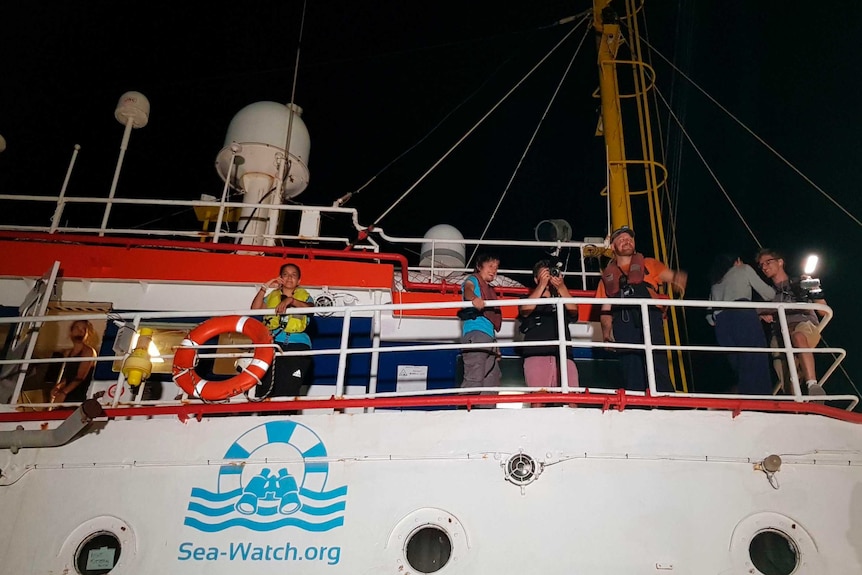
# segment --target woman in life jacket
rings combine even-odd
[[[311,350],[311,340],[307,332],[311,318],[311,314],[290,314],[291,309],[315,306],[313,298],[305,289],[300,287],[301,271],[298,265],[291,263],[281,265],[279,276],[260,285],[251,305],[251,309],[273,309],[277,315],[264,316],[263,321],[282,351]],[[264,376],[256,390],[256,397],[294,397],[300,395],[301,387],[307,383],[312,367],[312,356],[281,356],[276,357],[272,367]]]
[[[497,256],[489,254],[479,254],[474,272],[466,278],[462,285],[463,300],[472,302],[472,307],[465,313],[459,312],[459,318],[463,320],[461,343],[474,343],[493,344],[496,340],[496,334],[502,326],[502,313],[499,307],[485,307],[485,302],[497,299],[496,294],[490,284],[496,277],[500,261]],[[499,387],[502,375],[498,362],[498,349],[490,344],[487,348],[475,348],[465,349],[462,353],[464,373],[461,387]]]

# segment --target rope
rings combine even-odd
[[[585,32],[581,39],[564,72],[556,88],[548,102],[533,132],[498,201],[489,219],[478,240],[483,241],[498,212],[500,207],[512,185],[546,118],[550,109],[554,103],[558,95],[562,85],[571,70],[574,60],[578,55],[583,44],[586,38],[591,32],[590,28],[586,27]],[[472,261],[476,254],[479,248],[479,244],[476,244],[470,257],[467,262]],[[588,20],[585,16],[575,27],[576,28]]]
[[[676,123],[685,137],[696,153],[699,158],[734,211],[740,220],[751,235],[758,247],[763,248],[757,237],[725,189],[697,146],[690,137],[684,126],[672,110],[671,110],[667,101],[657,86],[655,86],[656,93],[667,108],[669,113]]]
[[[862,228],[862,222],[841,205],[840,203],[814,182],[773,147],[764,140],[696,83],[696,82],[678,68],[659,51],[643,38],[640,39],[663,60],[700,92],[710,101],[771,152],[787,166],[828,200],[858,225]]]
[[[576,25],[523,77],[487,112],[454,144],[445,152],[443,156],[439,159],[388,208],[375,221],[372,225],[376,226],[402,201],[434,170],[489,117],[500,106],[566,41],[577,28]]]

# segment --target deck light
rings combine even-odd
[[[805,274],[810,276],[815,272],[819,259],[817,255],[812,254],[807,257],[803,272]]]

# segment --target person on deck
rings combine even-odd
[[[310,314],[290,314],[290,308],[305,308],[314,306],[314,299],[304,288],[300,287],[301,269],[295,264],[289,263],[281,266],[278,276],[261,285],[251,304],[251,309],[274,309],[277,315],[264,317],[263,321],[270,330],[274,340],[283,351],[311,350],[311,339],[306,332],[311,320]],[[307,383],[312,366],[312,356],[278,356],[256,389],[256,397],[292,397],[299,396],[303,385]]]
[[[561,382],[559,361],[560,355],[559,345],[555,344],[540,346],[519,348],[524,359],[524,373],[527,386],[540,388],[559,387]],[[555,340],[559,337],[557,313],[557,306],[550,304],[525,304],[518,307],[521,320],[520,330],[524,335],[524,341],[542,341]],[[566,298],[571,297],[558,268],[552,266],[548,260],[542,260],[534,264],[533,275],[536,287],[526,298],[531,299],[558,297]],[[567,381],[569,387],[578,387],[578,372],[573,359],[566,359]],[[568,326],[569,321],[577,317],[577,304],[568,303],[564,305],[565,313],[564,324]]]
[[[486,302],[497,299],[496,294],[490,283],[496,278],[500,260],[495,254],[481,254],[477,257],[475,271],[466,278],[462,285],[462,300],[472,302],[472,308],[464,308],[457,313],[462,322],[462,332],[461,343],[473,343],[492,344],[496,342],[496,334],[502,326],[502,313],[500,307],[486,307]],[[501,380],[501,371],[498,364],[499,353],[496,347],[490,344],[488,348],[475,348],[462,350],[462,355],[464,374],[461,387],[499,387]]]
[[[717,256],[710,271],[711,288],[710,293],[710,301],[753,301],[753,293],[757,292],[764,301],[772,301],[775,295],[775,290],[765,283],[751,266],[747,265],[738,257],[734,257],[725,254]],[[756,347],[765,348],[767,344],[756,308],[727,308],[715,310],[712,315],[716,338],[719,345],[733,347]],[[753,394],[770,395],[772,388],[768,356],[763,353],[734,352],[727,356],[736,379],[736,391],[741,394]]]
[[[86,400],[88,391],[96,365],[96,361],[81,361],[79,362],[67,362],[63,364],[59,380],[51,391],[51,403],[73,402],[80,403]],[[93,336],[95,332],[92,323],[87,320],[78,320],[72,322],[69,329],[69,337],[72,342],[72,347],[63,353],[63,357],[70,358],[94,358],[98,355],[96,351],[88,342]]]
[[[669,282],[681,292],[685,290],[687,275],[685,271],[673,270],[654,258],[648,258],[635,251],[634,231],[627,226],[623,226],[613,232],[610,239],[614,257],[602,273],[602,280],[596,292],[597,298],[655,298],[660,284]],[[601,312],[602,335],[605,342],[644,344],[643,324],[640,306],[630,306],[603,304]],[[643,391],[647,389],[645,354],[640,350],[618,349],[626,390]],[[653,352],[654,371],[657,391],[666,392],[673,391],[666,350]],[[656,305],[649,308],[650,337],[653,344],[664,343],[663,322],[663,311]]]
[[[783,257],[775,250],[764,248],[757,253],[756,258],[762,272],[772,283],[776,292],[773,302],[781,302],[826,303],[821,291],[812,292],[804,288],[800,283],[801,278],[790,278],[785,270]],[[787,310],[786,317],[793,348],[816,348],[820,340],[819,321],[815,311]],[[817,381],[814,356],[812,352],[802,352],[795,355],[801,367],[801,375],[805,380],[808,395],[825,395],[825,391]],[[776,311],[760,315],[763,321],[772,326],[772,347],[779,347],[782,341],[780,325]],[[778,357],[776,367],[780,382],[785,392],[789,394],[789,380],[784,380],[783,358]]]

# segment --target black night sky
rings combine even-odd
[[[759,244],[784,251],[791,274],[808,251],[821,255],[820,277],[836,317],[824,334],[829,346],[848,349],[846,366],[857,387],[862,387],[862,353],[853,342],[862,314],[855,298],[862,276],[851,255],[860,238],[862,154],[862,86],[855,43],[862,21],[862,4],[850,3],[830,11],[809,2],[708,2],[647,0],[645,39],[805,176],[796,173],[654,54],[659,87],[695,145],[690,145],[664,109],[658,140],[666,144],[680,266],[691,273],[687,299],[704,298],[708,292],[706,272],[716,252],[737,253],[750,261]],[[233,114],[261,99],[284,102],[291,100],[303,3],[299,1],[218,3],[179,8],[170,5],[36,2],[0,8],[6,26],[0,80],[0,131],[8,146],[0,156],[0,193],[58,194],[74,144],[83,146],[67,193],[74,196],[108,196],[123,128],[112,116],[119,96],[130,89],[144,93],[153,105],[149,125],[133,132],[116,195],[189,199],[222,193],[214,162]],[[399,157],[347,205],[358,208],[364,224],[372,223],[574,26],[553,23],[589,9],[590,1],[535,0],[530,2],[422,2],[317,0],[307,4],[294,94],[311,135],[310,185],[297,201],[325,205],[359,187]],[[419,236],[436,223],[450,223],[472,238],[480,235],[556,88],[560,89],[487,237],[530,239],[539,220],[562,217],[571,223],[576,237],[605,236],[603,145],[594,135],[598,112],[594,39],[588,35],[568,75],[563,74],[585,30],[580,27],[473,135],[380,224],[390,234]],[[197,225],[191,214],[142,209],[122,215],[130,227],[167,217],[186,228]],[[0,222],[47,223],[42,213],[23,214],[3,207]],[[690,315],[687,326],[693,341],[711,337],[703,317]],[[826,386],[831,393],[855,391],[840,372]],[[91,225],[91,213],[67,212],[72,224]],[[709,376],[694,371],[696,386],[708,387]]]

